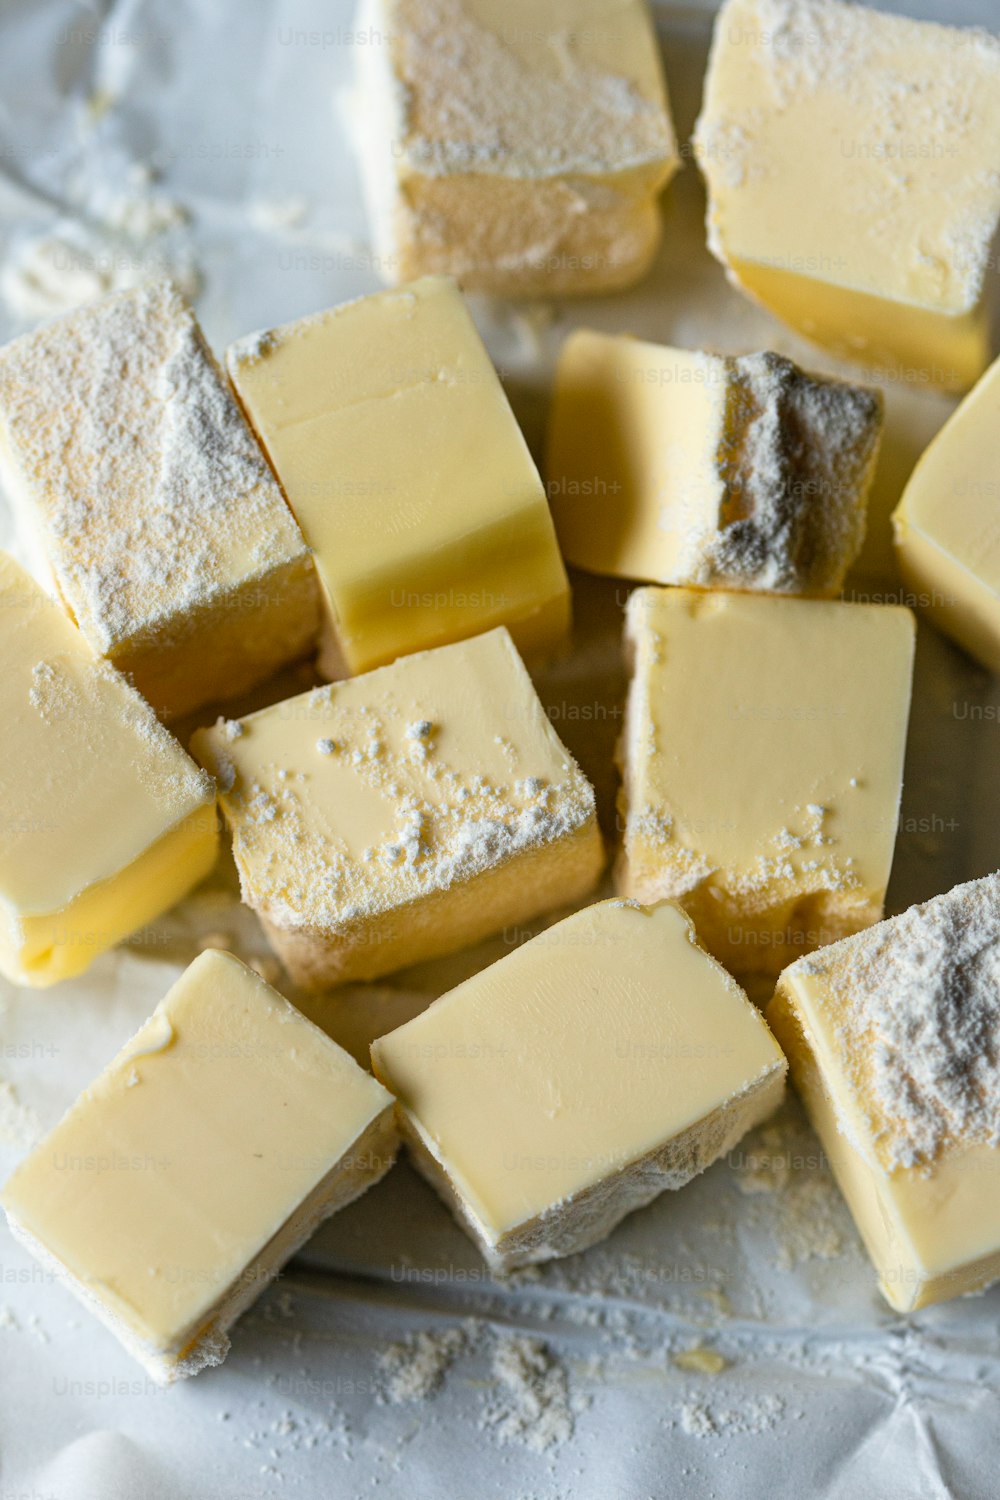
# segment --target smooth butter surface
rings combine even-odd
[[[726,390],[712,357],[701,353],[669,349],[637,339],[582,330],[572,334],[563,347],[558,366],[548,438],[546,472],[560,544],[569,562],[593,571],[652,581],[681,581],[691,572],[691,541],[716,529],[724,497],[724,481],[717,464],[718,448],[725,428]]]
[[[214,788],[123,677],[97,656],[60,607],[8,555],[0,553],[0,596],[4,665],[0,680],[0,803],[4,827],[0,845],[0,953],[5,971],[18,982],[42,984],[83,971],[99,953],[176,902],[212,867],[217,843]]]
[[[625,633],[633,664],[623,747],[625,834],[619,880],[623,893],[645,901],[672,896],[690,910],[705,946],[739,972],[780,969],[793,956],[878,919],[889,874],[898,815],[914,644],[914,617],[903,608],[645,587],[630,596]]]
[[[316,557],[327,597],[333,639],[325,657],[329,676],[361,672],[412,651],[444,643],[506,623],[522,650],[542,649],[561,637],[568,625],[568,587],[540,479],[484,346],[455,286],[444,278],[428,278],[400,291],[371,296],[242,342],[227,354],[231,377]]]
[[[419,1017],[376,1041],[371,1052],[377,1073],[396,1094],[430,1148],[490,1236],[497,1238],[631,1165],[785,1065],[779,1049],[738,985],[697,946],[687,917],[669,904],[648,911],[624,902],[605,901],[579,911],[441,998]]]
[[[919,460],[893,518],[897,553],[901,569],[934,622],[994,671],[1000,671],[1000,437],[1000,362],[996,362],[959,407]]]
[[[956,390],[972,384],[986,363],[988,343],[980,308],[989,247],[1000,213],[1000,45],[988,35],[919,22],[832,0],[728,0],[718,15],[696,146],[710,190],[710,245],[737,282],[801,331],[845,355]]]
[[[295,1008],[231,955],[210,951],[196,960],[173,986],[152,1016],[11,1178],[2,1194],[6,1212],[133,1333],[156,1348],[170,1351],[198,1332],[207,1315],[316,1186],[392,1100],[383,1088]]]

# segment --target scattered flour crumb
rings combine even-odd
[[[697,1398],[690,1398],[682,1404],[679,1414],[679,1424],[682,1431],[691,1436],[699,1438],[722,1435],[756,1435],[772,1430],[784,1414],[785,1405],[781,1398],[773,1395],[748,1398],[735,1407],[725,1408]]]
[[[828,1170],[824,1166],[821,1149],[799,1116],[786,1109],[777,1118],[754,1131],[732,1157],[735,1187],[744,1197],[762,1200],[755,1217],[772,1231],[776,1245],[773,1264],[785,1272],[809,1260],[832,1260],[844,1253],[844,1206]]]
[[[387,1347],[378,1358],[377,1367],[381,1382],[376,1398],[379,1404],[399,1405],[428,1400],[436,1394],[456,1359],[480,1347],[484,1339],[492,1340],[490,1371],[494,1381],[480,1416],[480,1429],[502,1445],[518,1445],[539,1454],[565,1443],[573,1434],[576,1414],[587,1404],[585,1398],[572,1398],[566,1366],[543,1340],[504,1332],[493,1333],[473,1318],[462,1325],[435,1331],[422,1331]]]
[[[779,1240],[776,1264],[780,1270],[790,1270],[800,1263],[810,1260],[832,1260],[840,1256],[844,1247],[839,1220],[841,1201],[831,1182],[825,1178],[810,1178],[798,1182],[785,1194],[782,1205],[785,1210],[779,1222]]]
[[[378,1358],[377,1367],[385,1382],[379,1396],[381,1402],[395,1405],[426,1400],[438,1390],[446,1373],[456,1358],[467,1347],[468,1333],[464,1328],[456,1327],[435,1332],[423,1331],[389,1346]]]
[[[198,294],[202,276],[188,253],[183,251],[169,254],[84,228],[70,219],[19,243],[0,271],[0,294],[9,312],[20,320],[29,321],[56,316],[118,291],[164,276],[169,277],[190,301]]]
[[[0,1080],[0,1140],[15,1146],[29,1149],[34,1146],[44,1133],[41,1121],[35,1111],[21,1101],[13,1084],[6,1080]]]
[[[497,1386],[483,1414],[481,1426],[504,1444],[519,1444],[534,1452],[540,1453],[564,1443],[572,1436],[574,1428],[574,1406],[571,1402],[566,1368],[543,1341],[520,1335],[505,1335],[498,1339],[492,1361],[492,1370]]]

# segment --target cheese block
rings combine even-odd
[[[560,355],[548,438],[547,483],[560,543],[567,561],[593,572],[662,583],[767,591],[824,597],[836,595],[864,539],[867,497],[877,460],[882,422],[882,398],[879,392],[806,374],[789,360],[769,352],[733,358],[664,347],[631,337],[579,330],[568,338]]]
[[[142,1027],[10,1178],[1,1198],[11,1229],[49,1271],[103,1321],[157,1382],[167,1383],[221,1363],[229,1349],[228,1329],[318,1225],[384,1175],[394,1160],[396,1141],[392,1098],[365,1070],[259,977],[230,954],[212,950],[194,960]]]
[[[681,165],[656,38],[645,0],[364,0],[357,23],[368,44],[359,48],[355,132],[379,269],[388,281],[405,281],[425,273],[452,273],[466,286],[510,296],[598,292],[626,285],[646,273],[660,241],[657,194]]]
[[[148,704],[109,663],[97,656],[58,604],[8,555],[0,552],[0,633],[4,663],[0,684],[0,970],[14,983],[41,987],[85,971],[96,957],[179,901],[214,866],[218,839],[214,785],[156,718]]]
[[[672,903],[649,909],[613,899],[586,908],[554,926],[439,999],[421,1015],[372,1044],[373,1067],[399,1100],[403,1132],[417,1164],[453,1209],[495,1272],[576,1252],[606,1237],[621,1219],[668,1188],[679,1188],[734,1146],[745,1132],[777,1108],[783,1093],[786,1062],[762,1019],[733,979],[698,947],[690,920]]]
[[[695,148],[709,190],[708,242],[734,283],[810,339],[909,383],[964,390],[978,378],[990,357],[985,293],[990,247],[1000,215],[1000,41],[984,33],[917,21],[839,0],[727,0],[718,12]]]
[[[909,481],[893,518],[897,557],[905,580],[927,617],[994,672],[1000,672],[1000,449],[1000,363],[996,361],[923,453]]]
[[[315,555],[328,606],[320,668],[329,679],[365,671],[401,656],[507,624],[520,650],[541,655],[563,640],[569,624],[569,590],[542,484],[476,327],[452,281],[428,277],[401,291],[371,296],[241,341],[227,352],[232,380]]]
[[[792,1076],[878,1272],[880,1290],[893,1307],[904,1312],[977,1290],[1000,1276],[1000,875],[962,885],[873,928],[796,962],[783,973],[766,1014],[789,1058]]]
[[[638,900],[676,899],[690,912],[704,946],[736,974],[775,974],[796,956],[872,924],[881,917],[897,827],[914,649],[914,616],[902,607],[791,599],[737,593],[645,588],[633,592],[627,607],[626,640],[632,670],[621,750],[623,842],[618,869],[619,891]]]
[[[124,671],[163,716],[175,716],[237,695],[314,649],[319,623],[317,582],[305,542],[192,314],[171,284],[157,280],[86,307],[0,348],[0,474],[31,552],[94,649]]]
[[[505,629],[464,642],[403,658],[392,666],[306,694],[194,736],[194,753],[219,776],[222,807],[230,827],[244,900],[259,914],[273,947],[294,979],[307,990],[369,978],[466,946],[502,928],[582,897],[596,881],[604,860],[593,791],[559,740]]]

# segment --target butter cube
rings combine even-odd
[[[923,453],[910,479],[893,518],[897,556],[905,580],[929,618],[994,672],[1000,672],[1000,441],[1000,363],[996,361]]]
[[[160,712],[171,717],[236,695],[313,649],[318,628],[318,590],[308,550],[260,451],[203,339],[194,315],[168,282],[155,282],[88,306],[0,349],[0,474],[30,545],[40,554],[65,605],[95,650],[127,674]]]
[[[41,987],[82,972],[103,952],[180,900],[214,866],[218,842],[214,786],[155,717],[150,707],[116,670],[96,655],[62,610],[11,557],[0,552],[0,634],[4,664],[0,684],[0,971],[14,983]]]
[[[592,790],[560,742],[504,629],[408,658],[364,676],[314,691],[194,737],[195,754],[217,772],[245,901],[257,912],[278,955],[296,982],[309,990],[379,975],[476,942],[491,933],[583,896],[594,885],[604,861]]]
[[[597,292],[629,284],[646,273],[660,241],[657,195],[680,165],[656,37],[645,0],[364,0],[358,23],[371,43],[358,49],[358,145],[378,263],[387,280],[405,280],[430,272],[455,274],[465,286],[511,296]]]
[[[1000,214],[1000,41],[984,33],[924,23],[835,0],[726,0],[717,17],[702,110],[695,134],[696,153],[709,188],[709,245],[736,284],[800,332],[846,357],[861,360],[899,378],[959,390],[972,385],[987,364],[989,345],[984,290],[990,247]]]
[[[864,538],[866,501],[879,449],[883,398],[875,391],[807,375],[782,356],[768,352],[733,358],[669,348],[631,338],[580,330],[569,337],[559,359],[548,443],[547,479],[559,539],[567,561],[593,572],[665,583],[824,596],[837,594]]]
[[[8,1180],[1,1199],[14,1235],[105,1324],[157,1382],[168,1383],[222,1362],[230,1347],[227,1330],[320,1223],[384,1175],[394,1160],[396,1139],[391,1096],[318,1028],[234,956],[213,950],[198,957],[174,984],[145,1024]]]
[[[690,913],[703,945],[736,974],[776,973],[794,957],[870,925],[881,918],[898,817],[914,648],[914,617],[906,608],[646,587],[632,594],[627,608],[626,641],[632,669],[622,746],[624,839],[618,873],[620,892],[643,902],[674,898]]]
[[[371,296],[243,341],[228,351],[230,375],[316,557],[327,601],[326,639],[319,666],[330,679],[365,671],[410,652],[436,646],[506,623],[522,652],[543,652],[565,636],[569,619],[568,586],[541,480],[465,303],[449,280],[429,277],[402,291]]]
[[[648,909],[612,899],[577,912],[440,998],[426,1012],[372,1044],[373,1068],[400,1100],[402,1130],[417,1163],[476,1242],[494,1273],[580,1251],[605,1238],[623,1217],[669,1188],[679,1188],[725,1153],[781,1103],[786,1062],[760,1015],[733,980],[697,946],[691,921],[671,903]]]
[[[789,1057],[792,1075],[878,1273],[880,1289],[893,1308],[908,1311],[976,1290],[1000,1278],[1000,1065],[996,1043],[1000,1030],[1000,875],[962,885],[873,928],[796,962],[783,973],[766,1015]]]

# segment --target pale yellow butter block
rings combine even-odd
[[[397,1144],[391,1096],[365,1070],[257,975],[229,954],[212,950],[198,957],[173,985],[146,1023],[11,1176],[1,1198],[13,1233],[104,1322],[157,1382],[168,1383],[222,1362],[230,1346],[227,1330],[320,1223],[377,1181],[392,1166]]]
[[[965,884],[791,966],[782,975],[766,1015],[789,1057],[792,1076],[876,1268],[882,1293],[901,1312],[976,1290],[1000,1278],[1000,1070],[996,1042],[1000,1029],[1000,875]]]
[[[0,474],[30,548],[40,557],[66,607],[95,650],[127,674],[161,714],[173,716],[235,696],[314,648],[319,625],[317,585],[308,550],[270,470],[201,334],[193,313],[169,282],[153,282],[83,308],[0,349]]]
[[[1000,216],[1000,44],[992,35],[913,20],[836,0],[726,0],[717,17],[695,147],[709,190],[708,230],[711,248],[735,283],[805,335],[849,358],[858,359],[905,380],[960,390],[972,385],[987,364],[989,343],[984,292],[990,248]]]
[[[1000,363],[996,361],[923,453],[908,483],[893,519],[897,558],[905,580],[930,620],[995,672],[1000,672]]]
[[[326,596],[327,621],[320,667],[331,678],[367,671],[408,652],[434,647],[505,623],[522,651],[541,654],[563,639],[570,623],[568,585],[542,483],[478,332],[455,285],[447,278],[426,278],[402,290],[370,296],[242,341],[228,350],[229,373],[315,555]]]
[[[593,572],[662,583],[766,591],[823,597],[836,595],[864,539],[867,497],[877,460],[882,422],[882,397],[876,391],[808,375],[783,356],[767,352],[732,358],[665,347],[625,336],[580,330],[569,337],[560,355],[548,438],[547,479],[560,544],[567,561]]]
[[[426,273],[452,273],[466,286],[510,296],[598,292],[627,285],[646,273],[661,239],[657,195],[681,165],[657,42],[646,0],[364,0],[357,23],[367,42],[358,49],[357,141],[379,268],[388,281],[404,281]]]
[[[0,552],[0,638],[4,650],[0,680],[0,970],[15,983],[41,987],[85,971],[94,958],[175,904],[213,867],[218,839],[214,785],[156,718],[151,708],[117,671],[96,654],[59,605],[8,555]]]
[[[761,1017],[734,980],[698,947],[689,918],[671,903],[650,910],[612,899],[580,910],[439,999],[423,1014],[372,1044],[373,1068],[399,1099],[403,1131],[418,1165],[448,1202],[495,1272],[580,1251],[606,1237],[622,1218],[669,1188],[679,1188],[735,1145],[744,1133],[778,1107],[783,1093],[786,1062]]]
[[[898,821],[915,633],[912,613],[901,607],[792,599],[735,593],[645,588],[633,592],[627,608],[626,641],[632,671],[621,749],[623,842],[618,874],[620,892],[640,900],[675,899],[692,915],[703,945],[737,974],[776,973],[796,956],[872,924],[881,917]]]
[[[376,976],[470,944],[495,931],[581,897],[594,885],[604,861],[593,791],[559,740],[507,633],[499,629],[468,641],[411,656],[357,679],[326,687],[194,736],[195,752],[217,773],[245,901],[257,912],[278,955],[297,982],[308,989]]]

